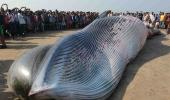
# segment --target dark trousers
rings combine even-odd
[[[9,31],[12,37],[14,38],[16,36],[17,32],[17,23],[13,22],[12,21],[9,25]]]
[[[19,27],[19,35],[22,36],[25,34],[26,25],[24,24],[20,24]]]

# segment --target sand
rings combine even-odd
[[[165,35],[165,31],[162,31],[162,35],[157,36],[152,38],[153,39],[147,40],[146,44],[142,50],[134,60],[127,66],[122,78],[118,86],[115,90],[112,95],[108,100],[169,100],[170,98],[170,35]],[[64,36],[71,34],[75,32],[75,30],[70,30],[72,31],[51,31],[42,33],[38,33],[30,34],[27,37],[14,40],[7,40],[8,49],[0,49],[0,100],[12,100],[17,99],[17,98],[13,92],[8,88],[7,83],[7,73],[9,68],[13,61],[20,57],[22,53],[30,49],[39,45],[47,44],[51,44],[55,42],[57,39],[57,41]]]

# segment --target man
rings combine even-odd
[[[160,25],[160,15],[159,14],[155,14],[155,28],[158,29]]]
[[[166,14],[164,13],[160,13],[160,28],[165,28],[165,18]]]
[[[24,35],[25,30],[26,22],[24,18],[23,14],[20,10],[18,13],[19,29],[19,33],[21,36],[25,36]]]
[[[0,11],[0,42],[2,45],[0,47],[1,49],[6,48],[7,48],[5,41],[3,29],[4,17],[3,13],[4,12]]]
[[[153,28],[155,27],[155,17],[153,12],[149,14],[150,19],[151,23],[150,21],[150,27]]]
[[[150,26],[150,17],[147,11],[145,14],[144,12],[143,21],[145,25],[145,26],[149,28]]]
[[[167,34],[170,34],[170,13],[169,14],[168,12],[166,21],[167,25]]]
[[[9,10],[9,31],[12,36],[13,40],[14,38],[15,37],[17,32],[16,31],[16,27],[17,27],[15,23],[15,16],[13,12],[14,11]]]

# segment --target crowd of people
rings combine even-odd
[[[162,12],[158,13],[150,12],[137,12],[133,13],[131,12],[121,13],[123,12],[118,13],[114,12],[111,12],[107,15],[110,16],[126,16],[128,15],[136,17],[143,21],[146,26],[150,28],[163,29],[167,29],[167,33],[170,34],[170,13],[166,13]]]
[[[32,11],[26,7],[22,7],[21,9],[16,8],[10,9],[9,10],[7,5],[8,4],[3,4],[0,10],[0,43],[2,44],[0,48],[6,48],[5,37],[10,37],[14,39],[18,37],[24,37],[27,33],[32,32],[30,33],[42,32],[50,30],[58,30],[75,29],[82,28],[89,24],[99,16],[99,12],[92,12],[72,11],[67,11],[69,12],[61,11],[52,11],[50,10],[48,11],[44,9],[36,11]],[[124,13],[122,12],[116,13],[118,12],[113,12],[109,11],[108,16],[126,16],[128,15],[136,17],[143,21],[145,25],[149,28],[154,28],[158,29],[160,28],[167,29],[167,33],[170,34],[170,13],[166,13],[162,12],[158,13],[151,12],[134,12],[136,13],[128,12]],[[6,9],[3,8],[4,5],[6,6]]]
[[[73,11],[67,11],[69,12],[61,11],[52,11],[50,10],[48,11],[44,9],[36,11],[32,11],[29,9],[25,7],[23,7],[20,9],[16,8],[12,9],[6,9],[6,10],[1,7],[0,14],[0,41],[2,45],[1,48],[6,48],[5,40],[5,36],[8,37],[10,37],[14,39],[18,37],[24,37],[27,33],[32,32],[30,33],[42,32],[50,30],[58,30],[75,29],[82,28],[89,24],[90,23],[95,19],[97,18],[99,13],[95,12],[91,12]]]

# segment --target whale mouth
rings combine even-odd
[[[45,85],[45,86],[34,89],[31,89],[28,95],[29,96],[33,96],[37,94],[45,94],[43,93],[53,89],[54,88],[56,87],[54,85],[50,85],[49,87],[49,85]]]
[[[28,96],[33,96],[37,94],[37,93],[41,93],[41,94],[46,91],[50,89],[41,89],[43,90],[31,91],[29,92]]]

